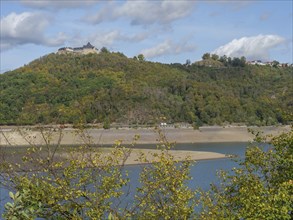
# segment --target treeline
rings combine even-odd
[[[236,57],[230,58],[232,57],[227,57],[226,55],[220,56],[216,54],[204,53],[206,54],[203,54],[202,58],[204,61],[207,60],[211,60],[218,61],[224,65],[224,66],[239,67],[245,67],[246,63],[246,58],[243,56],[239,58],[240,57]]]
[[[80,55],[72,54],[50,54],[34,61],[23,67],[0,75],[0,125],[24,124],[75,123],[92,123],[113,122],[129,124],[146,124],[153,125],[164,120],[168,123],[181,122],[187,122],[199,126],[205,124],[212,125],[216,124],[241,123],[249,125],[266,125],[283,124],[289,121],[288,114],[292,113],[292,68],[288,67],[279,69],[267,66],[255,66],[227,65],[226,68],[207,67],[194,64],[165,64],[148,62],[143,59],[131,59],[120,53],[112,53],[108,51],[97,54]],[[219,63],[221,58],[217,58]]]

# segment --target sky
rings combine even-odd
[[[247,60],[278,61],[284,63],[292,63],[292,44],[293,32],[292,28],[293,6],[292,0],[257,0],[245,1],[219,0],[215,1],[209,0],[154,0],[144,1],[140,0],[118,1],[85,0],[81,1],[77,0],[1,0],[1,23],[0,28],[1,32],[0,55],[1,73],[23,66],[31,61],[47,54],[56,52],[61,47],[81,47],[89,42],[99,49],[105,47],[111,51],[119,51],[129,57],[143,54],[147,60],[155,62],[170,63],[185,63],[187,59],[192,62],[200,60],[204,53],[210,53],[235,57],[245,56]]]

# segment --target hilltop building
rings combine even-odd
[[[251,65],[265,66],[278,67],[292,67],[293,64],[290,65],[289,63],[280,63],[277,61],[267,62],[263,62],[260,60],[255,60],[253,61],[247,61],[246,64]]]
[[[97,53],[101,52],[99,50],[92,45],[91,44],[89,41],[87,44],[82,47],[78,47],[74,48],[70,47],[63,47],[58,49],[57,54],[75,53],[82,54]]]
[[[258,65],[262,66],[269,65],[266,63],[264,63],[260,60],[254,60],[252,61],[248,61],[247,64],[252,65]]]

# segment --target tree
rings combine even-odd
[[[209,94],[218,100],[216,104],[219,109],[226,109],[224,114],[218,115],[219,121],[211,117],[203,123],[212,124],[225,121],[234,122],[249,123],[253,125],[269,123],[287,123],[291,120],[283,120],[276,114],[281,110],[290,111],[291,105],[291,84],[292,72],[290,68],[269,68],[265,66],[249,66],[249,68],[210,68],[209,65],[221,67],[220,61],[226,66],[232,65],[226,56],[221,57],[219,62],[211,60],[205,60],[188,66],[180,64],[164,64],[149,62],[137,62],[133,59],[129,59],[120,53],[102,53],[96,54],[81,55],[65,54],[61,55],[53,54],[34,61],[28,65],[17,70],[8,73],[0,74],[0,125],[33,124],[78,123],[80,118],[90,123],[94,121],[100,123],[104,122],[106,117],[110,117],[111,122],[128,123],[133,120],[142,123],[152,122],[161,115],[167,115],[168,121],[193,123],[190,117],[185,117],[180,109],[182,105],[186,105],[192,113],[198,112],[198,117],[205,108],[194,108],[197,104],[195,99],[187,97],[190,92],[192,96],[205,97]],[[256,109],[260,109],[264,112],[262,121],[255,121]],[[130,121],[128,116],[129,108],[136,112],[136,116],[132,115]],[[241,103],[236,110],[229,102],[236,102]],[[207,99],[203,99],[202,107],[209,104]],[[241,57],[237,64],[243,66],[243,62]],[[237,112],[243,112],[245,116],[239,117]],[[219,100],[230,99],[225,104]],[[247,111],[247,106],[255,106],[251,108]]]
[[[274,67],[278,67],[279,63],[278,61],[274,60],[272,63],[273,68]]]
[[[202,59],[205,60],[210,59],[211,58],[210,53],[205,53],[204,55],[203,53]]]
[[[9,203],[5,206],[6,210],[3,216],[9,219],[32,219],[36,218],[57,219],[77,219],[92,218],[101,219],[110,213],[115,213],[116,208],[112,210],[112,200],[119,198],[122,193],[121,189],[128,182],[128,178],[121,172],[124,162],[128,155],[129,151],[118,146],[106,155],[102,153],[99,149],[90,147],[91,141],[83,130],[79,130],[79,135],[85,142],[84,146],[68,151],[62,149],[60,145],[62,137],[63,128],[59,128],[58,133],[45,129],[41,129],[41,134],[46,145],[39,147],[36,146],[24,135],[31,147],[23,157],[21,162],[11,164],[2,168],[1,173],[5,171],[5,174],[17,192],[10,195],[14,203]],[[59,140],[57,144],[50,144],[52,140],[52,136],[59,134]],[[60,156],[60,150],[64,153],[65,157]],[[33,173],[27,172],[33,169]]]
[[[211,58],[216,61],[219,60],[219,56],[217,54],[213,54],[212,53]]]
[[[109,51],[106,47],[102,47],[101,50],[102,53],[109,53]]]
[[[140,175],[140,179],[141,185],[138,189],[138,194],[136,197],[138,209],[136,215],[136,219],[190,219],[194,214],[194,207],[196,206],[195,195],[195,191],[191,190],[187,185],[187,181],[191,179],[189,172],[191,163],[188,159],[181,163],[178,163],[169,152],[174,146],[166,140],[164,136],[159,132],[161,138],[164,144],[160,146],[162,151],[158,154],[153,154],[153,160],[149,161],[146,159],[146,155],[141,155],[142,159],[153,164],[153,165],[144,167]]]
[[[139,161],[152,163],[139,174],[143,186],[138,189],[135,202],[130,206],[120,207],[122,196],[127,193],[126,189],[129,181],[127,174],[123,169],[124,163],[132,150],[124,147],[120,141],[116,142],[114,148],[106,154],[97,148],[90,147],[91,141],[84,130],[80,130],[79,134],[85,141],[85,145],[67,152],[61,150],[59,146],[50,146],[50,135],[44,129],[42,135],[47,141],[47,145],[42,147],[32,147],[22,158],[22,162],[18,164],[10,164],[5,171],[11,184],[15,187],[16,193],[9,193],[13,202],[5,204],[6,210],[3,217],[7,219],[33,219],[37,218],[56,219],[109,219],[148,218],[152,216],[156,218],[161,217],[165,219],[186,219],[192,215],[194,210],[194,192],[187,187],[186,182],[190,179],[189,172],[190,161],[186,159],[181,165],[168,153],[171,146],[159,131],[161,141],[158,146],[159,152],[153,155],[153,159],[147,159],[146,155],[141,154]],[[60,150],[63,156],[59,159]],[[27,169],[34,170],[31,174]],[[153,203],[160,200],[159,204]],[[135,136],[134,141],[139,138]],[[60,138],[62,137],[61,129]]]
[[[244,67],[246,63],[246,59],[243,55],[241,58],[235,57],[233,58],[231,62],[232,66],[237,67]]]
[[[233,173],[221,172],[222,181],[220,186],[213,186],[209,192],[201,192],[200,200],[197,199],[196,192],[187,186],[187,181],[191,178],[189,173],[190,163],[187,157],[184,162],[180,163],[173,158],[169,152],[173,145],[167,141],[163,134],[159,131],[159,153],[152,154],[153,159],[147,159],[146,154],[141,154],[138,161],[152,164],[144,167],[140,175],[141,186],[137,190],[134,202],[131,206],[119,207],[121,197],[125,192],[122,187],[127,187],[128,181],[127,174],[121,169],[131,150],[123,147],[121,142],[117,141],[112,151],[104,155],[99,149],[89,147],[90,141],[82,147],[66,153],[61,151],[64,157],[58,159],[57,147],[50,148],[50,141],[43,147],[44,151],[38,147],[32,147],[22,159],[22,163],[16,164],[5,164],[1,160],[1,174],[8,174],[8,179],[15,188],[16,193],[9,193],[13,201],[5,205],[6,210],[3,217],[7,219],[32,219],[36,218],[57,219],[125,219],[229,219],[293,219],[293,134],[292,130],[274,138],[269,142],[274,147],[265,152],[260,148],[261,144],[253,145],[246,151],[245,159],[239,162],[240,167],[233,169]],[[54,134],[42,129],[43,138],[49,138]],[[256,133],[256,141],[263,143],[264,139]],[[89,137],[82,129],[80,134],[85,140]],[[29,168],[34,172],[25,172]],[[199,208],[195,207],[199,204]]]
[[[110,120],[109,118],[106,118],[104,122],[103,127],[105,129],[110,129],[111,125]]]
[[[12,199],[13,203],[8,202],[5,206],[6,212],[4,216],[7,220],[20,219],[26,220],[33,219],[37,218],[38,215],[42,213],[43,209],[42,203],[37,202],[39,201],[31,200],[30,194],[29,196],[30,191],[24,190],[20,192],[19,191],[14,194],[11,191],[9,194],[10,198]]]
[[[143,54],[139,54],[137,57],[138,60],[141,61],[145,61],[145,58]]]
[[[236,67],[240,66],[240,59],[238,57],[234,57],[232,60],[232,66]]]
[[[220,57],[219,60],[221,62],[226,65],[227,63],[227,59],[228,59],[226,55],[224,55]]]
[[[272,139],[271,143],[275,149],[270,149],[266,152],[257,146],[250,147],[246,152],[244,161],[240,162],[240,168],[233,168],[233,175],[226,172],[221,173],[222,183],[220,187],[213,186],[212,191],[202,193],[203,208],[199,216],[200,219],[292,219],[293,215],[293,166],[293,135],[292,131],[281,135]],[[257,137],[258,142],[264,140]]]
[[[240,59],[240,66],[243,67],[246,65],[246,59],[243,55]]]

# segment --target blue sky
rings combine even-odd
[[[111,51],[118,51],[124,53],[128,58],[143,53],[147,60],[166,63],[184,63],[188,58],[193,62],[201,59],[202,55],[207,52],[234,57],[244,56],[249,60],[259,59],[265,61],[277,60],[281,62],[292,63],[292,16],[293,6],[292,0],[222,1],[177,0],[127,1],[94,1],[86,0],[82,1],[58,0],[1,0],[1,44],[1,72],[12,70],[46,54],[56,52],[60,47],[67,46],[78,47],[90,42],[99,49],[105,46]]]

